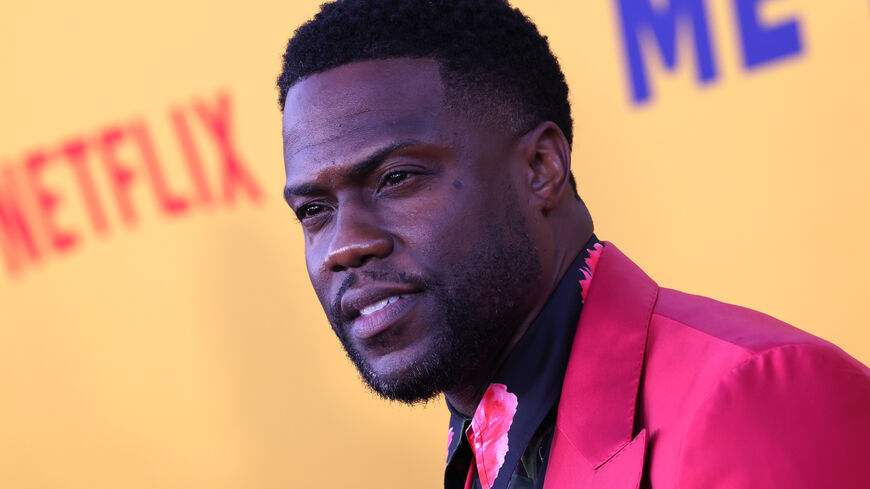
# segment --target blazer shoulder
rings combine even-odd
[[[637,423],[652,433],[650,476],[654,487],[675,487],[678,478],[700,477],[703,482],[707,470],[691,471],[692,466],[701,467],[704,452],[723,457],[723,462],[735,459],[719,451],[740,450],[740,443],[752,444],[754,439],[777,437],[778,433],[763,430],[767,424],[777,425],[781,409],[837,424],[840,416],[855,416],[862,412],[868,423],[861,425],[870,429],[870,370],[832,344],[760,312],[668,289],[660,289],[650,322],[642,383],[639,397],[640,409]],[[799,400],[803,396],[811,401],[816,394],[830,397],[830,410],[823,409],[816,403]],[[736,436],[734,444],[717,444],[716,440]],[[848,398],[839,393],[850,388],[855,396]],[[684,487],[731,487],[688,484]],[[682,470],[676,470],[682,452]],[[799,431],[801,422],[797,422],[792,428]],[[722,427],[719,431],[710,431],[710,427]],[[816,406],[808,410],[801,410],[806,406]]]
[[[866,464],[865,446],[870,436],[870,370],[841,351],[823,345],[803,343],[777,346],[752,355],[723,375],[693,412],[680,452],[677,487],[684,489],[756,487],[762,489],[785,487],[799,488],[833,487],[855,489],[865,487],[870,477],[870,465]]]
[[[694,330],[711,343],[726,347],[732,347],[745,353],[751,355],[773,348],[790,344],[806,344],[839,350],[835,345],[766,314],[747,308],[721,302],[705,297],[685,293],[670,289],[660,288],[652,319],[653,324],[666,322]]]

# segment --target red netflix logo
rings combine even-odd
[[[133,193],[139,187],[148,189],[160,214],[167,216],[183,216],[198,208],[235,203],[242,197],[258,204],[262,199],[262,191],[238,150],[233,132],[232,103],[229,93],[221,91],[209,100],[196,99],[192,103],[170,109],[168,115],[172,135],[183,165],[183,173],[175,172],[175,179],[169,179],[165,160],[149,125],[141,118],[122,124],[109,125],[89,136],[68,139],[57,145],[32,150],[14,164],[0,164],[0,247],[7,271],[14,276],[49,256],[66,254],[79,247],[87,232],[88,225],[75,226],[58,222],[56,213],[70,199],[79,199],[88,218],[90,231],[95,235],[107,236],[113,229],[107,211],[114,207],[124,228],[138,225],[140,204]],[[44,178],[49,170],[69,173],[76,189],[53,188]],[[100,195],[97,178],[108,183],[109,196]],[[203,150],[208,150],[215,158],[206,158]],[[194,138],[195,129],[202,137]]]

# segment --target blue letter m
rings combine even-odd
[[[660,52],[668,69],[674,69],[677,63],[677,44],[678,25],[687,16],[691,21],[694,43],[694,49],[698,63],[698,77],[703,82],[713,81],[717,73],[711,45],[704,0],[671,0],[666,8],[655,8],[650,4],[650,0],[618,0],[622,25],[622,32],[627,61],[631,79],[632,96],[635,102],[645,102],[650,96],[650,92],[647,73],[644,63],[641,42],[641,30],[646,28],[648,33],[654,34]]]

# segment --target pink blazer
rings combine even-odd
[[[545,479],[545,489],[635,489],[640,487],[656,489],[870,489],[870,370],[832,344],[758,312],[659,287],[613,245],[608,242],[600,260],[579,321],[558,410],[557,426]]]

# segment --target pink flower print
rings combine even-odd
[[[591,285],[591,281],[595,270],[597,266],[604,248],[601,243],[596,243],[590,251],[588,256],[585,260],[585,266],[580,268],[581,273],[583,273],[584,278],[580,280],[581,290],[581,297],[584,303]]]
[[[489,386],[478,406],[472,420],[467,433],[475,458],[479,478],[483,489],[491,488],[504,462],[505,456],[508,450],[508,433],[516,411],[518,402],[515,394],[508,392],[505,385],[494,383]]]
[[[450,448],[454,435],[454,431],[452,427],[449,428],[448,435],[447,452],[447,456],[449,459]]]

